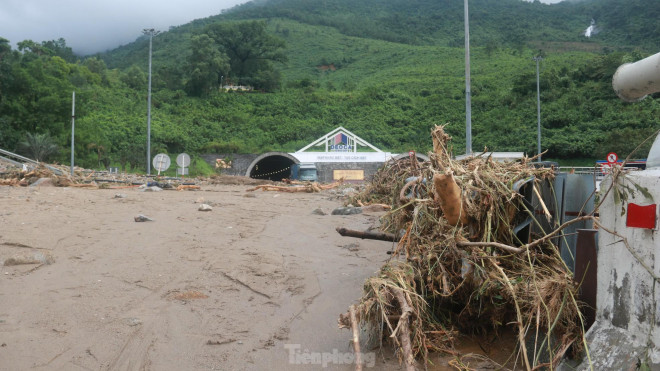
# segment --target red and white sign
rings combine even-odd
[[[612,164],[617,163],[618,159],[618,157],[616,153],[614,152],[610,152],[609,154],[608,152],[607,159],[606,157],[608,163]]]
[[[600,165],[601,169],[601,173],[604,174],[609,174],[611,169],[612,165],[611,163],[601,163]]]
[[[411,150],[410,152],[409,150],[409,155],[410,157],[414,157],[416,155],[415,151]]]

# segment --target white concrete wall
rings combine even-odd
[[[599,231],[597,310],[597,325],[601,328],[609,326],[625,330],[633,341],[632,347],[648,347],[650,351],[650,361],[654,364],[660,364],[660,304],[660,288],[651,275],[627,248],[620,238],[605,231]],[[619,179],[619,183],[629,188],[618,187],[628,194],[628,200],[616,203],[612,190],[606,197],[600,209],[600,220],[604,227],[614,231],[627,239],[629,246],[646,266],[660,276],[660,233],[656,230],[626,227],[626,213],[622,214],[622,209],[627,212],[628,203],[632,202],[641,205],[660,204],[660,170],[645,170],[647,171],[632,172]],[[632,182],[646,188],[653,196],[652,200],[647,198],[634,186]],[[612,181],[608,176],[601,185],[601,191],[607,190]]]

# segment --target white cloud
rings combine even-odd
[[[87,54],[107,50],[133,41],[141,35],[142,29],[151,27],[162,30],[198,19],[220,14],[222,10],[230,8],[247,0],[99,0],[1,0],[0,5],[0,36],[10,40],[14,46],[18,42],[28,39],[38,42],[64,38],[69,46],[78,54]]]

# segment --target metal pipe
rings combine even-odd
[[[613,77],[613,87],[617,95],[623,100],[627,102],[634,102],[642,100],[649,94],[660,91],[660,53],[654,55],[634,63],[628,63],[619,67]]]
[[[650,94],[660,91],[660,53],[651,56],[634,63],[628,63],[619,67],[614,75],[612,85],[617,95],[623,100],[627,102],[635,102],[640,101]],[[646,169],[660,169],[660,135],[656,137],[647,157]]]

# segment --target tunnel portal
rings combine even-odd
[[[247,171],[246,176],[257,179],[262,179],[275,181],[279,181],[290,177],[292,165],[299,162],[292,156],[283,152],[270,152],[260,156],[252,162]]]

